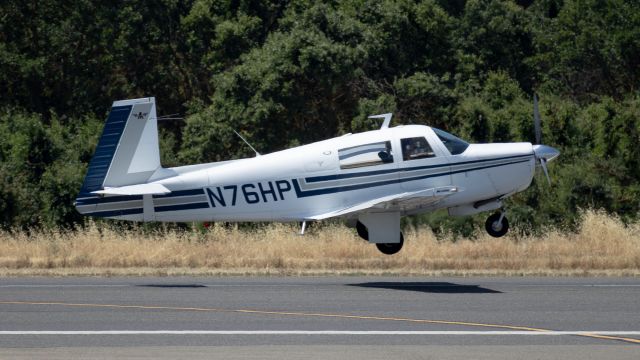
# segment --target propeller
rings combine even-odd
[[[541,142],[541,122],[538,105],[538,99],[537,94],[534,93],[533,102],[534,100],[534,116],[535,136],[535,140],[536,144],[540,144]]]
[[[545,145],[540,144],[542,139],[541,126],[541,120],[538,105],[538,99],[537,94],[534,93],[534,115],[535,137],[536,145],[533,145],[534,154],[537,160],[539,160],[541,168],[542,168],[547,180],[548,184],[551,185],[551,182],[547,167],[547,162],[552,160],[559,156],[559,151],[552,147]]]

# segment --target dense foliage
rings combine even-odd
[[[186,120],[161,123],[161,150],[165,167],[252,155],[233,134],[233,128],[251,140],[260,152],[269,152],[346,133],[374,129],[379,124],[365,117],[371,113],[394,112],[396,123],[428,124],[442,128],[473,142],[506,141],[533,141],[532,95],[538,92],[543,123],[543,143],[559,148],[563,157],[549,165],[554,184],[549,188],[543,178],[537,176],[532,187],[509,202],[510,218],[523,232],[549,226],[573,227],[581,208],[602,208],[628,219],[637,218],[640,205],[640,9],[632,0],[525,0],[323,1],[181,0],[95,2],[90,0],[32,1],[7,0],[0,3],[0,223],[1,227],[70,226],[84,222],[72,205],[112,100],[155,95],[161,114],[183,114]],[[434,227],[470,233],[480,218],[452,219],[439,213],[408,220],[429,223]]]

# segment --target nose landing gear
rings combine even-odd
[[[507,233],[509,228],[509,224],[504,211],[498,212],[489,216],[485,223],[485,228],[488,234],[494,237],[502,237]]]

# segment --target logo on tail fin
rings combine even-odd
[[[138,114],[132,114],[132,117],[139,119],[144,119],[148,113],[138,112]]]

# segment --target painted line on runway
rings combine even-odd
[[[575,336],[596,335],[623,335],[627,336],[631,335],[640,336],[640,331],[547,331],[543,332],[521,331],[397,331],[393,330],[387,331],[336,330],[72,330],[66,331],[46,330],[24,331],[15,330],[17,331],[0,331],[0,336],[5,335],[359,335],[403,335],[426,336],[440,335],[469,336],[563,336],[571,335]]]
[[[101,308],[133,309],[152,310],[190,311],[199,312],[217,312],[251,314],[288,316],[297,317],[315,317],[366,320],[389,321],[430,324],[458,325],[463,326],[490,328],[496,328],[529,332],[538,332],[543,333],[552,332],[553,330],[532,327],[459,321],[436,320],[378,316],[324,313],[304,312],[273,311],[267,310],[239,309],[215,308],[184,307],[141,305],[107,304],[85,303],[47,302],[15,301],[0,301],[0,304],[11,305],[57,306],[74,307]],[[640,339],[614,336],[601,334],[584,333],[577,336],[619,341],[640,344]]]

